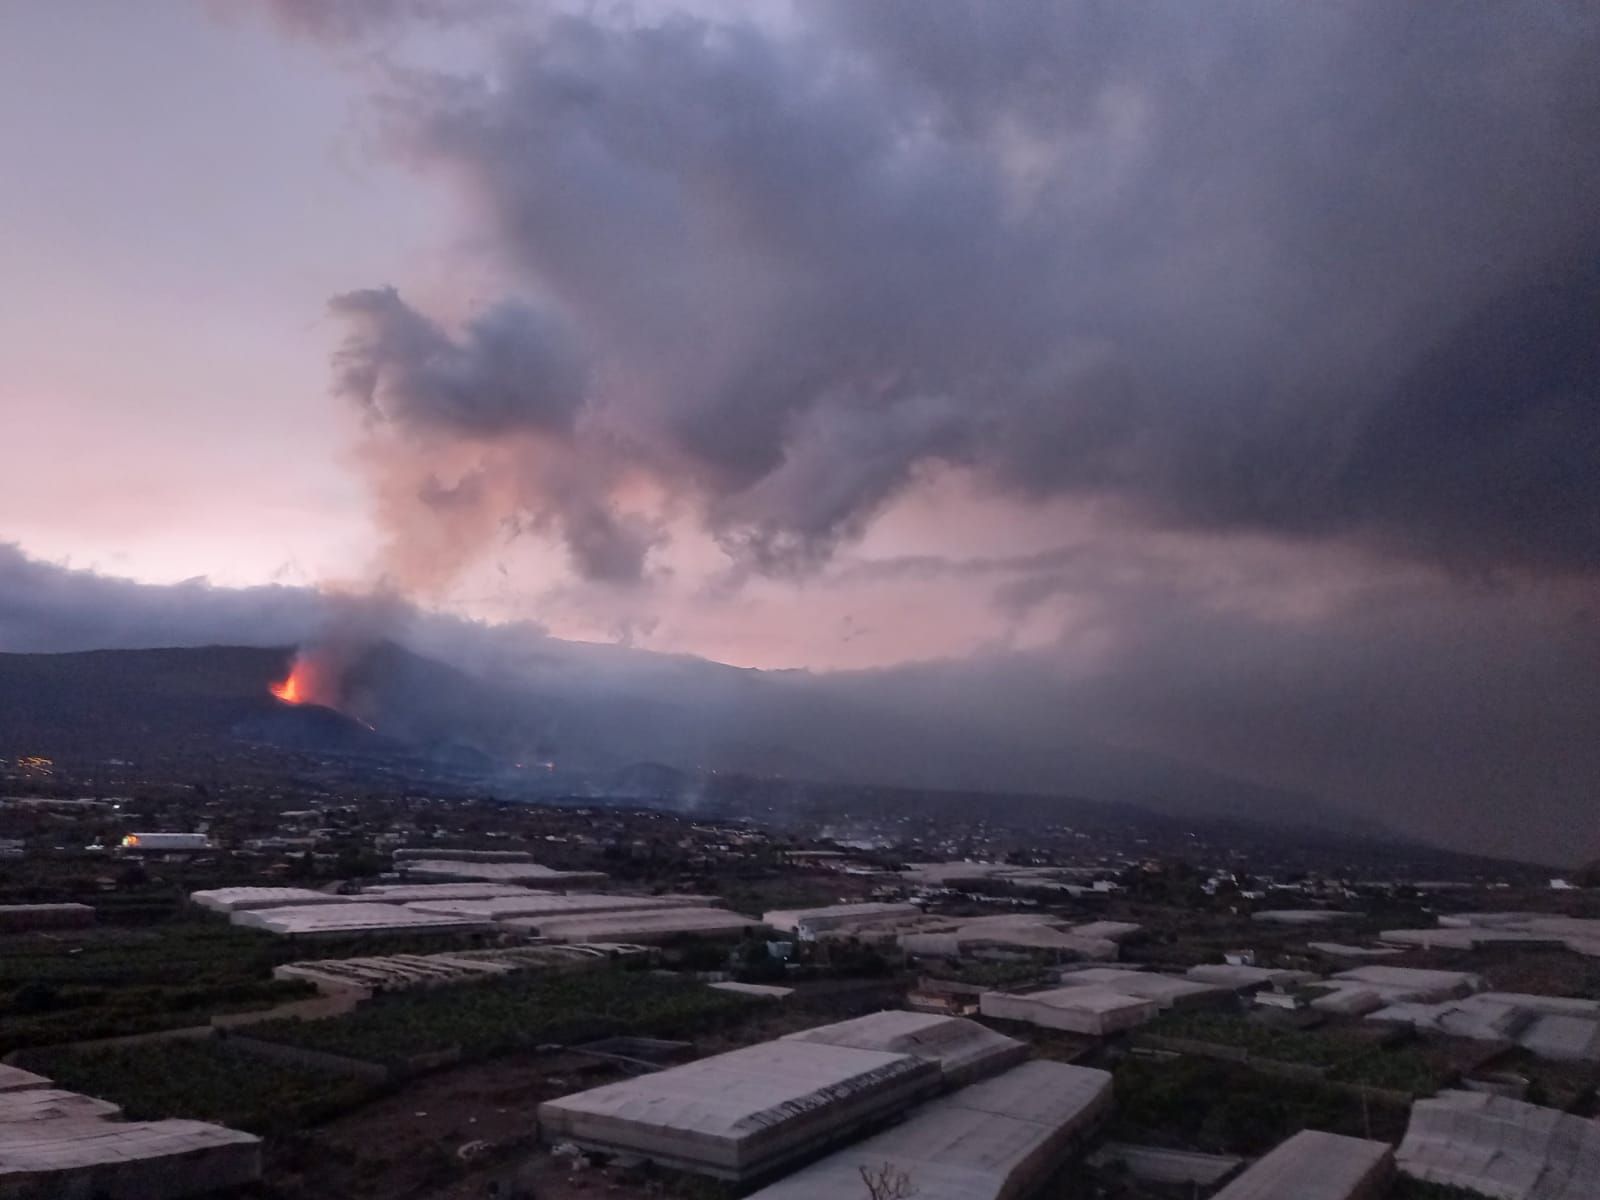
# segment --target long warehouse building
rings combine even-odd
[[[546,1102],[539,1107],[539,1121],[546,1141],[570,1141],[585,1149],[641,1156],[670,1167],[743,1183],[838,1143],[939,1090],[943,1079],[938,1063],[906,1055],[778,1039]]]
[[[1304,1129],[1274,1148],[1214,1196],[1212,1200],[1378,1200],[1386,1195],[1394,1173],[1394,1153],[1387,1143]]]
[[[902,1179],[920,1200],[1010,1200],[1033,1191],[1058,1170],[1112,1106],[1112,1077],[1108,1072],[1055,1062],[1037,1061],[1021,1064],[998,1076],[968,1086],[919,1108],[904,1122],[839,1151],[755,1193],[749,1200],[830,1200],[864,1194],[863,1173],[878,1173],[892,1180]]]

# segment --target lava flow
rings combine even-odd
[[[269,685],[269,690],[273,696],[284,702],[291,704],[299,704],[304,702],[301,692],[298,666],[285,679],[280,682]]]

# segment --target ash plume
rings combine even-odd
[[[917,479],[955,468],[1020,504],[1078,496],[1150,527],[1344,542],[1457,570],[1588,574],[1600,565],[1599,271],[1600,13],[1537,3],[1169,8],[1081,3],[924,4],[804,5],[798,31],[673,14],[656,20],[556,14],[500,44],[495,69],[482,75],[404,74],[385,99],[392,144],[420,171],[451,179],[469,195],[519,293],[484,307],[452,332],[391,289],[367,289],[333,300],[351,335],[336,361],[337,388],[385,426],[415,487],[417,455],[475,482],[477,550],[507,525],[555,531],[579,574],[625,585],[645,578],[663,509],[689,514],[742,567],[772,573],[815,571]],[[460,526],[460,513],[424,503],[407,519]],[[655,510],[630,500],[642,479],[660,500]]]

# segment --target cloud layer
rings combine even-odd
[[[558,15],[502,42],[486,75],[401,74],[384,102],[394,143],[419,169],[462,185],[517,293],[467,316],[453,335],[390,289],[355,292],[333,303],[352,328],[338,383],[400,437],[458,449],[505,437],[531,437],[582,462],[583,488],[550,467],[548,454],[496,465],[522,480],[483,494],[566,533],[579,572],[638,581],[663,498],[708,530],[740,565],[765,572],[813,571],[928,472],[958,466],[1020,504],[1067,495],[1109,503],[1150,526],[1358,540],[1376,552],[1468,568],[1591,573],[1600,563],[1600,341],[1600,88],[1590,67],[1600,49],[1600,16],[1543,4],[1163,7],[1050,3],[922,5],[806,4],[781,31],[751,21]]]

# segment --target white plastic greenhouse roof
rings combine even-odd
[[[546,892],[537,892],[520,884],[483,882],[451,882],[374,885],[362,889],[358,899],[392,903],[407,903],[419,901],[480,900],[506,896],[530,896],[555,894]]]
[[[1063,984],[1074,986],[1085,984],[1099,985],[1127,995],[1153,999],[1165,1007],[1181,1000],[1205,996],[1226,996],[1226,991],[1218,986],[1153,972],[1107,967],[1093,967],[1064,972],[1060,977]]]
[[[321,904],[341,904],[350,902],[351,897],[295,887],[261,887],[242,886],[196,891],[191,893],[189,899],[200,906],[219,912],[249,911],[288,906],[305,906]]]
[[[1392,1171],[1392,1151],[1389,1144],[1305,1129],[1281,1143],[1214,1196],[1213,1200],[1359,1200],[1377,1200]]]
[[[5,1064],[0,1064],[0,1092],[4,1092],[49,1086],[51,1081],[48,1077]]]
[[[634,942],[678,935],[716,935],[733,934],[760,926],[759,922],[722,909],[685,907],[632,911],[580,914],[556,918],[508,918],[502,923],[511,927],[537,930],[539,936],[552,940],[574,942],[618,941]]]
[[[94,1120],[49,1120],[0,1125],[0,1194],[6,1193],[8,1177],[75,1171],[101,1166],[115,1166],[123,1170],[136,1161],[185,1156],[229,1146],[249,1152],[237,1176],[217,1180],[219,1185],[236,1184],[259,1175],[258,1137],[224,1127],[190,1120],[167,1120],[152,1122],[125,1122]]]
[[[1486,1093],[1447,1091],[1435,1098],[1416,1102],[1398,1155],[1401,1171],[1420,1180],[1467,1188],[1501,1200],[1592,1200],[1600,1191],[1600,1127],[1587,1119]]]
[[[501,883],[535,884],[549,886],[571,885],[575,886],[602,883],[608,878],[604,873],[585,871],[561,871],[535,863],[519,862],[436,860],[408,860],[398,864],[409,877]]]
[[[49,1121],[65,1119],[95,1119],[115,1116],[121,1112],[119,1106],[113,1103],[52,1087],[38,1087],[0,1093],[0,1125],[24,1122]]]
[[[547,1102],[539,1107],[539,1120],[547,1141],[571,1140],[581,1146],[638,1154],[666,1164],[725,1178],[741,1179],[770,1170],[775,1164],[829,1144],[864,1122],[877,1119],[937,1090],[942,1079],[936,1065],[909,1056],[778,1039]]]
[[[1414,993],[1418,1000],[1443,999],[1450,995],[1462,995],[1483,990],[1484,979],[1472,973],[1403,967],[1380,964],[1352,967],[1333,976],[1337,980],[1353,981],[1380,989],[1402,989]]]
[[[483,899],[424,900],[410,902],[407,906],[418,911],[465,917],[480,920],[496,920],[515,917],[554,917],[602,912],[653,910],[690,906],[706,907],[714,902],[711,897],[678,895],[642,896],[573,892],[564,894],[546,893],[531,893]]]
[[[827,1200],[864,1194],[861,1172],[884,1169],[904,1175],[918,1200],[997,1200],[1031,1191],[1056,1170],[1087,1129],[1111,1106],[1112,1081],[1109,1073],[1055,1062],[1031,1062],[922,1106],[903,1123],[835,1153],[754,1194],[749,1200]]]
[[[1025,1043],[1000,1034],[972,1020],[935,1014],[889,1010],[790,1034],[783,1039],[902,1053],[937,1063],[948,1082],[981,1078],[1022,1061],[1030,1053]]]
[[[232,923],[257,928],[284,935],[305,935],[374,932],[465,932],[485,927],[483,922],[414,911],[397,905],[353,902],[340,905],[291,906],[257,911],[237,911],[231,916]]]

